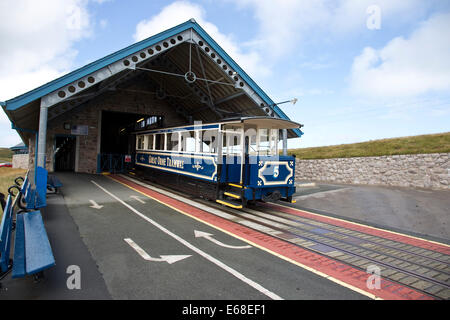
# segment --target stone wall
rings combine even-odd
[[[13,168],[28,169],[29,154],[14,154],[12,158],[12,164]]]
[[[397,155],[390,156],[368,157],[343,158],[308,160],[303,160],[297,159],[296,164],[296,176],[297,180],[303,179],[308,180],[341,183],[361,184],[372,185],[382,185],[406,187],[412,187],[436,189],[449,189],[450,177],[450,153],[437,153],[435,154]]]

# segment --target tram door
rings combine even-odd
[[[245,152],[243,134],[243,128],[236,128],[234,129],[227,129],[223,131],[223,139],[222,137],[223,145],[222,152],[225,157],[227,168],[227,182],[242,183],[243,181],[243,176],[242,176],[245,159]]]

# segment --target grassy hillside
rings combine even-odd
[[[445,133],[396,138],[377,140],[359,143],[310,148],[290,149],[289,154],[295,154],[298,159],[317,159],[338,158],[359,157],[376,156],[410,154],[439,153],[450,152],[450,132]]]
[[[0,148],[0,163],[3,162],[10,162],[12,161],[12,157],[13,153],[9,148]]]
[[[7,167],[4,167],[0,168],[0,193],[4,194],[6,199],[7,193],[7,191],[10,186],[14,184],[14,179],[19,176],[23,177],[26,173],[26,169],[15,169]],[[0,219],[3,213],[1,206],[0,207]]]
[[[2,167],[0,170],[0,192],[7,196],[7,190],[10,186],[14,184],[14,179],[18,176],[24,176],[27,170],[21,169],[15,169],[8,167]],[[0,148],[0,163],[5,162],[12,162],[12,158],[13,152],[8,148]],[[0,218],[2,217],[3,211],[0,205]]]

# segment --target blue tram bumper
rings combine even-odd
[[[244,195],[245,199],[250,200],[261,200],[265,202],[270,202],[280,200],[286,200],[291,198],[296,191],[296,188],[293,186],[281,186],[277,187],[255,188],[247,187],[244,191]]]

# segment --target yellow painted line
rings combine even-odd
[[[228,183],[228,185],[239,188],[243,188],[243,186],[231,183]]]
[[[242,205],[236,205],[229,203],[228,202],[217,199],[216,202],[217,202],[224,205],[237,209],[241,209],[242,207]]]
[[[450,247],[450,245],[430,240],[401,233],[395,232],[390,230],[374,227],[367,225],[358,223],[343,219],[333,217],[316,213],[301,209],[299,209],[282,205],[277,203],[276,205],[286,208],[293,209],[300,212],[306,212],[313,215],[322,217],[351,224],[359,226],[362,226],[370,229],[382,231],[397,235],[399,235],[431,243],[444,246],[446,247]],[[391,240],[394,241],[396,240]]]
[[[233,193],[228,192],[224,192],[224,196],[225,195],[232,197],[236,199],[241,199],[241,196]]]
[[[338,284],[342,286],[366,296],[372,299],[379,300],[384,300],[371,293],[346,283],[340,280],[335,278],[315,269],[298,262],[294,260],[279,254],[269,249],[259,245],[247,239],[241,237],[228,231],[207,222],[184,211],[174,207],[155,198],[122,182],[114,179],[112,177],[108,177],[110,179],[151,199],[180,213],[200,222],[229,235],[240,240],[269,253],[281,259],[291,263]]]

